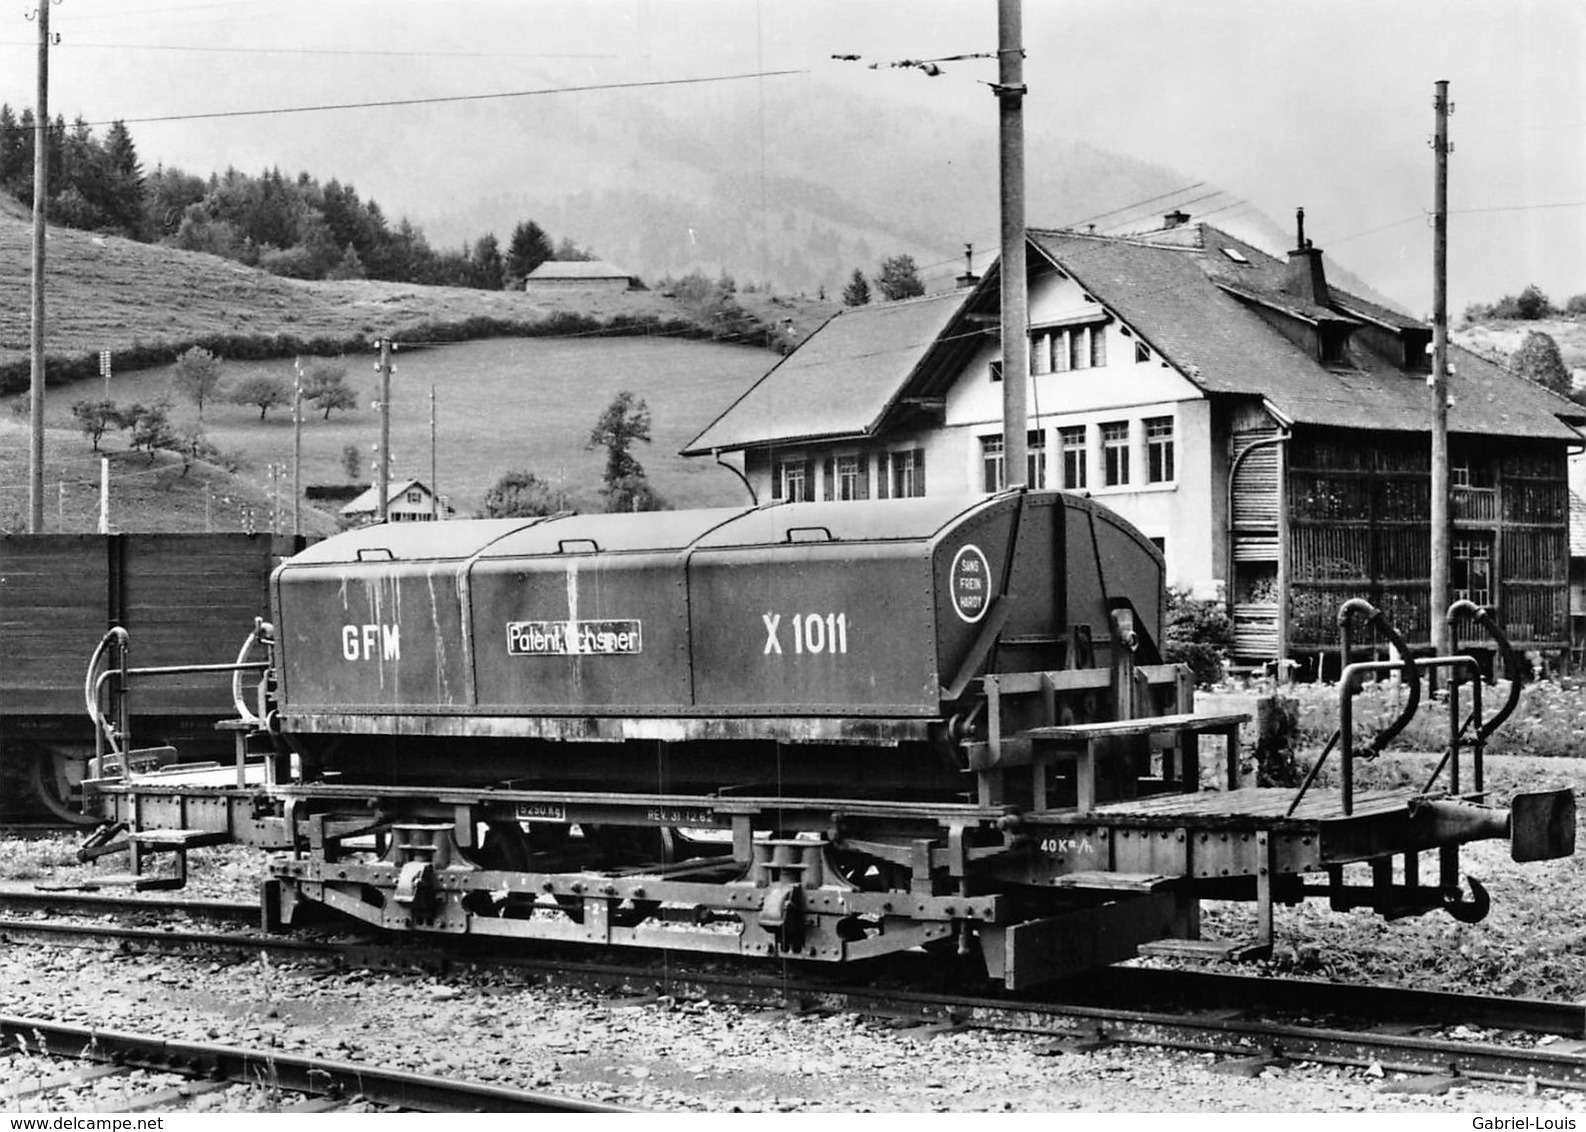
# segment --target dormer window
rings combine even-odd
[[[1320,359],[1323,364],[1340,366],[1348,364],[1346,349],[1350,331],[1347,327],[1323,325],[1318,328]]]

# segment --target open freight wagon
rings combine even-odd
[[[299,537],[238,534],[149,534],[101,535],[13,535],[0,537],[0,815],[9,820],[83,821],[80,785],[95,747],[94,728],[85,715],[83,661],[110,627],[124,626],[136,641],[139,666],[174,665],[198,656],[229,659],[269,605],[268,580],[275,566],[305,545]],[[134,703],[136,731],[153,746],[175,746],[191,760],[230,756],[231,742],[214,731],[215,722],[235,715],[228,676],[149,679]]]

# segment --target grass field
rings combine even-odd
[[[436,388],[438,489],[460,510],[474,511],[484,491],[508,468],[524,469],[565,487],[581,510],[598,509],[603,451],[584,448],[590,429],[614,393],[627,388],[646,400],[651,410],[653,443],[635,450],[654,484],[674,507],[701,506],[743,500],[739,481],[707,460],[684,460],[675,453],[777,359],[765,350],[665,338],[573,339],[527,338],[465,343],[397,353],[392,399],[392,475],[430,480],[429,391]],[[341,457],[347,445],[357,445],[368,468],[379,433],[379,414],[372,408],[379,382],[372,355],[344,358],[360,407],[325,418],[309,408],[303,430],[303,483],[346,483]],[[273,408],[262,423],[257,407],[209,401],[204,410],[205,435],[224,452],[240,458],[239,477],[264,497],[271,463],[291,468],[293,433],[289,410]],[[89,453],[88,439],[73,431],[69,405],[80,398],[101,396],[103,386],[90,382],[50,390],[46,418],[54,433],[49,464]],[[119,402],[152,401],[170,395],[168,367],[113,378],[111,396]],[[228,385],[261,371],[292,380],[291,361],[226,362],[223,379]],[[172,420],[181,429],[196,418],[192,403],[172,396]],[[126,476],[148,469],[147,458],[142,453],[117,459]],[[25,444],[25,434],[6,431],[0,437],[5,450]],[[97,480],[94,467],[73,469],[65,478]],[[113,434],[103,444],[113,452],[126,448],[124,434]]]
[[[460,511],[476,510],[483,492],[506,469],[523,469],[564,486],[580,509],[597,509],[602,454],[583,448],[592,424],[615,392],[628,388],[649,403],[654,442],[636,451],[657,489],[676,508],[741,500],[741,484],[709,461],[683,461],[674,453],[777,359],[770,351],[682,338],[541,338],[482,341],[399,353],[393,397],[393,474],[430,480],[429,390],[437,388],[437,487]],[[655,291],[547,296],[362,281],[306,282],[275,277],[217,257],[58,228],[49,231],[46,352],[53,358],[94,358],[98,351],[160,346],[174,360],[177,347],[205,337],[328,339],[404,335],[425,324],[459,324],[478,317],[528,324],[565,312],[595,319],[698,321],[680,302]],[[204,412],[207,438],[240,461],[236,479],[205,465],[184,474],[174,457],[126,453],[123,433],[105,438],[113,457],[112,524],[122,530],[266,529],[271,509],[269,466],[292,463],[290,414],[275,409],[260,423],[257,408],[210,402]],[[46,530],[92,531],[97,518],[99,461],[70,418],[72,402],[104,395],[98,381],[52,384],[47,393]],[[345,359],[360,402],[353,412],[306,417],[303,483],[346,483],[341,454],[352,443],[371,461],[379,427],[372,355]],[[0,200],[0,366],[19,366],[25,382],[30,330],[30,225],[22,209]],[[25,528],[27,511],[27,393],[0,400],[0,531]],[[757,294],[739,296],[745,308],[769,324],[791,319],[795,332],[805,334],[835,310],[834,303]],[[169,367],[117,373],[110,395],[119,402],[154,401],[168,393]],[[291,377],[290,358],[259,362],[227,361],[225,379],[233,384],[255,370]],[[180,429],[193,421],[193,405],[173,398],[172,421]],[[336,520],[324,517],[306,524],[315,533]]]
[[[654,292],[639,291],[607,295],[545,295],[362,281],[302,281],[277,277],[222,258],[55,227],[49,233],[46,263],[47,352],[50,356],[88,354],[140,344],[181,343],[210,335],[293,335],[301,339],[397,336],[423,322],[456,322],[477,316],[529,322],[565,310],[604,320],[616,315],[674,317],[682,313],[676,303]],[[0,210],[0,364],[27,359],[29,352],[31,228],[19,218]]]

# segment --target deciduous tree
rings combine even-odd
[[[1520,347],[1511,358],[1511,368],[1523,376],[1563,396],[1570,396],[1572,384],[1570,375],[1555,341],[1550,335],[1539,331],[1532,331],[1527,334]]]
[[[114,401],[83,399],[73,403],[71,410],[80,430],[90,438],[93,450],[98,452],[101,439],[107,431],[123,427],[123,412]]]
[[[222,374],[220,360],[208,350],[196,345],[180,356],[172,372],[171,383],[175,390],[196,404],[199,421],[201,421],[205,401],[213,396],[220,385]]]
[[[608,510],[631,510],[633,494],[639,482],[646,479],[645,470],[630,451],[635,442],[650,443],[651,418],[646,402],[625,390],[616,394],[596,422],[586,444],[586,448],[603,447],[606,451],[606,463],[603,478],[602,494],[606,497]]]
[[[913,257],[905,254],[899,254],[883,261],[881,274],[876,282],[878,288],[889,301],[923,295],[925,286],[919,276]]]
[[[152,463],[156,449],[176,447],[179,439],[169,420],[167,404],[163,401],[148,405],[140,403],[133,404],[123,414],[124,427],[130,430],[130,443],[134,449],[146,449]]]
[[[264,421],[268,408],[287,405],[292,402],[292,389],[282,378],[264,374],[258,374],[242,379],[231,392],[231,401],[243,405],[257,405],[260,409],[260,420]]]
[[[345,366],[338,363],[319,362],[310,367],[303,383],[303,398],[322,411],[327,421],[333,409],[351,410],[357,403],[357,395],[347,381]]]
[[[481,503],[484,517],[501,518],[542,516],[557,514],[569,510],[566,494],[532,473],[521,470],[511,470],[502,474],[486,492]]]
[[[480,289],[493,290],[502,290],[504,278],[504,266],[497,239],[493,234],[486,234],[477,240],[473,248],[470,263],[470,275],[473,286]]]

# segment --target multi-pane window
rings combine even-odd
[[[983,490],[989,493],[1002,490],[1005,485],[1005,457],[1003,436],[999,434],[980,437],[983,475]]]
[[[836,499],[843,501],[862,500],[868,498],[868,470],[863,460],[856,454],[836,456],[835,473]]]
[[[1455,599],[1467,599],[1480,607],[1492,605],[1492,543],[1483,538],[1454,538],[1452,542],[1450,581]]]
[[[1086,431],[1085,426],[1061,427],[1058,431],[1060,453],[1062,464],[1062,487],[1068,490],[1084,490],[1088,485]]]
[[[1006,459],[1004,439],[1001,434],[980,437],[983,491],[990,492],[1003,490],[1006,486]],[[1046,485],[1046,442],[1044,430],[1028,430],[1026,441],[1026,486],[1042,490]]]
[[[1107,365],[1106,332],[1104,321],[1090,324],[1036,331],[1031,336],[1030,359],[1030,371],[1032,375],[1044,375]]]
[[[897,498],[925,496],[925,454],[922,448],[891,453],[892,495]]]
[[[1121,486],[1130,483],[1129,436],[1129,422],[1103,422],[1101,429],[1104,484],[1108,486]]]
[[[1169,483],[1175,480],[1175,457],[1174,422],[1172,417],[1147,418],[1142,422],[1145,436],[1148,483]]]
[[[1044,430],[1029,430],[1027,437],[1027,486],[1038,489],[1044,489],[1046,485],[1046,439]]]
[[[802,459],[778,461],[773,479],[773,498],[793,502],[814,501],[814,477],[807,462]]]

